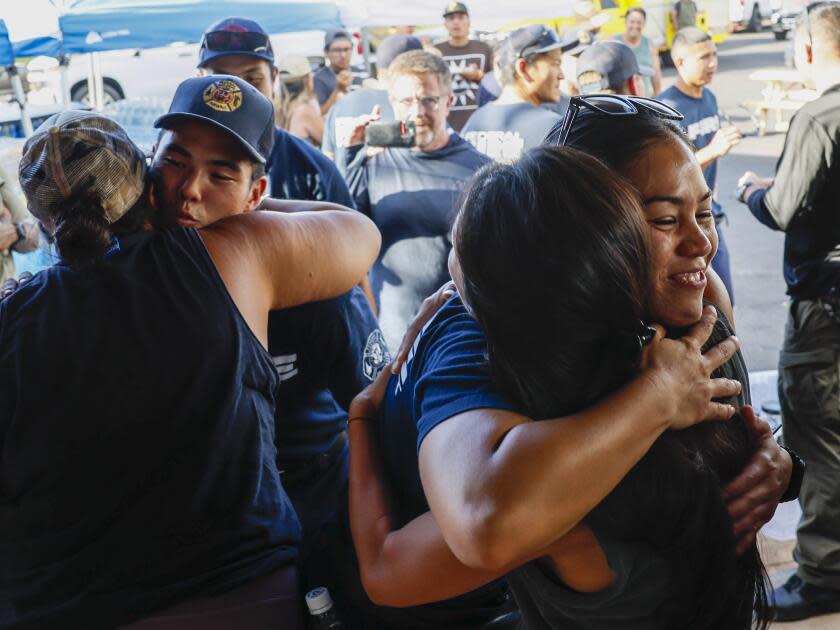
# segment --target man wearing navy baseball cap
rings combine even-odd
[[[303,586],[328,586],[339,605],[344,601],[342,585],[334,581],[346,559],[340,554],[352,552],[352,544],[335,533],[344,531],[347,481],[346,412],[353,397],[377,375],[390,358],[376,319],[362,290],[358,288],[334,299],[269,313],[268,346],[278,373],[275,444],[282,481],[300,519],[303,533],[300,561]],[[154,158],[153,170],[159,183],[158,204],[168,217],[198,213],[209,222],[253,208],[248,195],[239,194],[233,199],[223,193],[236,187],[219,168],[226,158],[217,154],[224,136],[253,158],[246,145],[258,146],[256,127],[272,132],[275,147],[270,152],[273,196],[314,200],[327,200],[352,205],[347,189],[334,164],[303,141],[274,127],[270,102],[273,67],[263,56],[262,38],[206,39],[202,49],[200,64],[204,72],[227,70],[242,77],[211,75],[185,81],[176,94],[169,113],[158,121],[158,125],[171,131],[164,135]],[[206,108],[205,97],[235,106],[239,100],[215,92],[229,90],[228,82],[234,82],[245,97],[234,112]],[[325,163],[344,194],[332,196],[323,179],[320,161]],[[235,18],[221,24],[260,28],[252,22]],[[190,137],[184,123],[204,126],[203,132]],[[270,209],[283,209],[281,201],[264,200]],[[255,160],[252,181],[259,172],[259,160]],[[318,162],[310,160],[310,152],[316,155]],[[225,51],[211,49],[225,44]]]
[[[576,39],[560,39],[555,31],[541,24],[533,24],[514,30],[502,43],[499,49],[497,64],[502,91],[498,99],[478,109],[468,121],[461,134],[480,151],[496,160],[509,162],[515,160],[525,151],[540,144],[548,131],[560,119],[560,115],[548,107],[556,107],[561,100],[560,83],[563,78],[561,66],[563,53],[579,45]]]
[[[155,195],[161,222],[186,227],[202,227],[230,214],[238,214],[257,209],[266,190],[265,165],[271,153],[274,139],[273,106],[257,89],[241,79],[230,75],[212,75],[187,79],[178,86],[168,113],[157,119],[153,126],[163,130],[155,149],[151,171],[155,181]],[[204,177],[212,184],[204,187]]]
[[[611,93],[638,96],[644,95],[644,85],[641,77],[652,77],[655,73],[653,68],[640,66],[632,50],[625,43],[614,41],[607,41],[597,43],[584,50],[577,62],[577,78],[581,94]]]
[[[273,50],[269,36],[259,24],[246,18],[230,17],[215,23],[205,31],[200,45],[198,66],[200,73],[207,75],[222,74],[234,75],[250,83],[268,99],[273,101],[278,73]],[[277,128],[274,132],[274,147],[266,166],[269,177],[269,191],[272,198],[328,201],[351,207],[353,203],[343,179],[332,162],[305,141]]]

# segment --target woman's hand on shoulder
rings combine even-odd
[[[733,335],[703,353],[701,348],[711,335],[717,315],[713,307],[705,307],[700,321],[683,337],[676,339],[667,339],[662,326],[654,325],[657,332],[653,341],[644,351],[641,364],[642,374],[658,390],[662,405],[663,418],[669,428],[676,429],[686,428],[704,420],[726,420],[732,417],[736,410],[734,406],[714,401],[718,399],[735,396],[742,390],[739,381],[723,378],[710,379],[711,373],[731,359],[738,349],[740,341]]]

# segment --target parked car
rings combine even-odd
[[[763,27],[764,20],[770,20],[773,12],[781,7],[781,0],[730,0],[730,19],[733,26],[733,30],[744,30],[752,32],[759,32]]]
[[[810,0],[782,0],[782,5],[773,14],[771,18],[771,27],[777,40],[783,40],[787,38],[788,33],[795,29],[797,24]]]

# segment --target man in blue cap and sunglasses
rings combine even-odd
[[[261,26],[252,20],[239,17],[230,17],[215,23],[205,31],[200,46],[198,68],[203,75],[227,74],[239,77],[254,86],[268,99],[273,102],[278,71],[274,64],[275,56],[269,36]],[[332,162],[311,145],[279,128],[275,128],[274,148],[266,166],[270,182],[269,189],[271,197],[282,199],[319,200],[328,201],[351,207],[353,203],[343,179]]]

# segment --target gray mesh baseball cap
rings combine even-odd
[[[31,212],[39,220],[48,223],[65,208],[67,199],[83,191],[94,191],[101,199],[107,221],[114,224],[138,201],[144,190],[147,169],[145,155],[131,140],[123,128],[109,118],[92,112],[69,110],[54,115],[45,121],[25,143],[19,169],[19,178]]]

